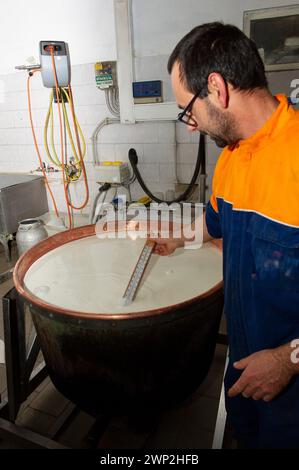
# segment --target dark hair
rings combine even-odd
[[[195,94],[201,89],[200,97],[204,97],[208,95],[207,81],[211,72],[219,72],[223,78],[234,87],[240,90],[251,90],[255,88],[260,88],[267,87],[267,81],[262,60],[257,50],[255,43],[251,40],[240,30],[235,26],[218,22],[214,22],[201,25],[190,31],[177,45],[171,55],[168,62],[168,72],[171,73],[174,63],[178,62],[180,70],[180,78],[188,90]]]

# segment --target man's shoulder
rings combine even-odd
[[[292,152],[299,153],[299,145],[298,141],[299,133],[299,111],[295,111],[291,116],[289,120],[285,124],[281,131],[277,136],[274,143],[278,145],[278,147],[286,153],[291,153],[288,151],[292,150]]]
[[[292,131],[293,129],[297,131],[298,133],[299,127],[299,110],[295,109],[292,109],[292,111],[290,115],[290,117],[287,123],[287,129]]]

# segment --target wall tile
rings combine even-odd
[[[159,164],[141,163],[139,166],[140,173],[146,184],[151,183],[159,183]]]
[[[196,144],[197,146],[199,145],[200,133],[196,130],[194,131],[189,131],[190,135],[190,139],[191,143]],[[206,138],[206,144],[208,141],[207,136]]]
[[[209,165],[215,165],[217,162],[220,155],[222,151],[222,149],[218,147],[217,146],[216,144],[211,142],[206,146],[207,152],[207,161]]]
[[[0,145],[0,168],[1,170],[1,166],[5,161],[14,162],[14,160],[17,160],[19,153],[19,146],[17,145]],[[0,141],[1,139],[1,131],[0,133]]]
[[[30,121],[28,107],[26,108],[28,109],[18,110],[12,111],[13,115],[13,127],[25,128],[25,127],[29,128],[30,126]],[[43,108],[39,109],[34,108],[32,111],[33,121],[35,127],[44,127],[48,110],[47,108]]]
[[[163,123],[162,122],[158,124],[158,142],[161,143],[174,143],[175,141],[175,122],[171,122]]]
[[[158,124],[156,123],[139,123],[135,126],[127,126],[130,127],[130,128],[132,140],[137,143],[157,143],[158,141]]]
[[[98,154],[99,160],[100,162],[107,161],[115,161],[115,145],[113,144],[102,144],[98,146]]]
[[[72,87],[73,95],[75,103],[80,103],[80,105],[105,105],[106,101],[105,100],[105,93],[102,91],[96,88],[96,86],[92,84],[83,85],[77,86]]]
[[[3,111],[1,112],[0,113],[0,131],[2,132],[3,129],[14,127],[14,111]]]
[[[6,111],[24,109],[28,109],[27,95],[26,95],[25,91],[21,91],[17,92],[5,92],[3,96],[3,100],[0,101],[0,111]]]
[[[20,145],[18,148],[18,166],[17,170],[19,171],[20,166],[28,171],[31,171],[36,169],[40,166],[37,154],[34,145]],[[43,154],[42,153],[42,157],[45,162],[45,159]]]
[[[190,183],[194,169],[194,168],[192,165],[188,164],[178,164],[178,168],[177,169],[179,182],[186,184],[186,183]]]
[[[158,132],[156,123],[151,124],[145,123],[141,123],[136,125],[129,125],[115,124],[106,126],[102,129],[100,137],[100,141],[104,143],[129,143],[133,142],[138,143],[158,143]]]
[[[175,158],[175,154],[176,148],[174,144],[144,144],[144,154],[142,158],[141,156],[141,161],[148,162],[148,163],[152,162],[165,163],[173,162],[174,164]]]
[[[107,117],[107,109],[106,105],[88,105],[82,106],[76,105],[75,109],[77,117],[78,120],[80,125],[93,125],[95,129],[98,124],[105,118]]]
[[[144,144],[128,143],[126,144],[115,144],[115,160],[118,161],[128,162],[129,161],[128,157],[128,153],[131,148],[135,149],[137,153],[138,159],[139,162],[145,161],[144,156]]]
[[[50,99],[51,90],[47,88],[42,87],[41,89],[32,90],[31,97],[31,99],[32,109],[35,110],[43,108],[47,109],[49,105]],[[24,109],[28,110],[27,93],[25,93],[25,107],[20,109]],[[18,109],[18,106],[17,108],[14,109]]]
[[[32,137],[31,130],[28,128],[9,128],[11,129],[6,129],[4,133],[4,137],[5,142],[3,142],[4,144],[13,145],[21,145],[32,144]],[[2,132],[0,135],[0,141],[1,143],[1,138]]]
[[[23,91],[26,85],[28,73],[24,71],[19,71],[10,74],[2,75],[1,77],[1,81],[3,82],[5,90],[8,92],[12,92]]]
[[[169,77],[167,70],[168,55],[166,55],[139,57],[135,57],[134,61],[135,75],[137,81],[152,80],[161,80],[165,79]]]
[[[197,155],[198,149],[197,145],[193,144],[179,144],[178,147],[178,163],[186,164],[189,163],[195,164],[197,159]]]
[[[90,84],[96,87],[95,81],[95,77],[94,64],[81,64],[83,65],[79,65],[72,67],[71,82],[72,86],[83,85]]]
[[[187,126],[185,124],[178,122],[176,125],[176,134],[177,142],[180,143],[191,143],[191,134],[188,130]]]
[[[170,102],[174,102],[176,101],[174,95],[172,88],[171,81],[170,83],[170,78],[168,78],[163,81],[163,98],[165,102],[169,101]],[[179,110],[178,111],[179,113]]]
[[[175,168],[173,164],[169,164],[161,163],[163,164],[159,164],[160,176],[160,182],[162,183],[166,183],[175,184],[177,181],[175,172]]]

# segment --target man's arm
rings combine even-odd
[[[206,217],[204,212],[203,223],[203,242],[206,242],[212,239],[212,238],[208,231],[206,221]]]

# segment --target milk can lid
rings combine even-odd
[[[32,219],[26,219],[19,222],[19,230],[22,231],[28,231],[34,228],[37,228],[42,225],[42,221],[40,219],[36,219],[30,218]]]

